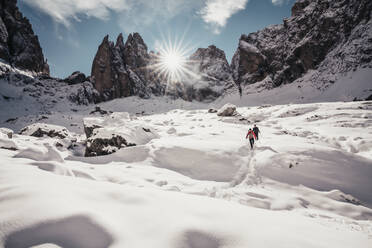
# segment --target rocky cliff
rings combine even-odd
[[[340,0],[336,1],[324,0],[297,0],[292,9],[292,16],[284,20],[283,24],[271,26],[255,33],[241,36],[238,48],[233,57],[231,65],[235,81],[242,86],[262,81],[270,82],[273,87],[290,83],[296,80],[307,80],[311,83],[322,84],[335,83],[338,75],[364,67],[372,68],[372,31],[371,18],[372,0]],[[302,78],[307,72],[312,72],[306,79]]]
[[[195,78],[190,78],[189,82],[193,82],[192,86],[193,90],[189,90],[192,94],[191,98],[200,101],[212,101],[224,94],[226,90],[234,88],[235,84],[232,76],[232,72],[228,62],[227,62],[225,54],[222,50],[213,45],[212,45],[207,48],[199,48],[195,53],[190,56],[189,60],[191,64],[191,69],[197,77]],[[186,86],[188,82],[185,82]]]
[[[93,62],[92,71],[92,79],[96,89],[102,95],[104,100],[135,95],[145,98],[151,95],[161,96],[166,95],[176,98],[182,98],[186,100],[210,101],[215,99],[223,94],[226,88],[232,88],[235,84],[233,80],[230,67],[223,51],[213,46],[204,49],[200,48],[195,53],[190,56],[188,66],[193,75],[189,77],[185,76],[181,81],[171,83],[162,74],[157,71],[156,64],[159,63],[159,54],[152,52],[148,52],[148,48],[142,38],[137,32],[129,35],[124,45],[123,34],[119,35],[115,44],[109,41],[108,36],[105,37],[98,50]]]
[[[49,75],[49,67],[46,61],[44,61],[44,57],[37,37],[34,33],[31,25],[27,18],[23,16],[16,5],[18,1],[14,0],[0,0],[0,59],[5,61],[18,68],[38,73],[41,73]]]
[[[97,90],[105,100],[136,95],[147,99],[152,92],[149,86],[148,78],[149,78],[146,67],[149,60],[149,55],[147,51],[147,47],[138,33],[130,34],[125,44],[121,33],[117,38],[116,44],[110,41],[108,36],[105,37],[99,47],[93,62],[91,74],[94,85]]]

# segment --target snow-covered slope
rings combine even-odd
[[[300,97],[309,98],[324,94],[321,99],[327,101],[334,99],[341,100],[366,99],[372,96],[372,84],[370,79],[372,75],[372,58],[371,54],[372,40],[372,21],[371,16],[372,2],[368,0],[341,0],[337,1],[321,0],[312,1],[308,0],[297,0],[292,9],[291,17],[283,20],[283,24],[269,26],[262,30],[240,37],[238,48],[232,60],[231,66],[235,81],[243,87],[248,94],[252,93],[252,87],[259,87],[263,90],[267,89],[269,94],[273,94],[272,88],[287,84],[300,83],[307,87],[313,87],[312,94],[295,92]],[[286,87],[290,91],[296,90],[295,86]],[[346,94],[336,94],[344,90]],[[359,79],[362,74],[364,80]]]
[[[372,247],[372,183],[372,102],[330,103],[302,104],[237,108],[239,115],[231,117],[219,117],[206,109],[186,110],[178,109],[151,115],[131,115],[134,121],[153,128],[159,136],[146,144],[122,149],[110,155],[98,157],[79,157],[71,150],[56,145],[59,139],[46,137],[40,138],[14,134],[11,140],[5,134],[0,136],[1,145],[0,154],[0,247],[57,247],[169,247],[242,247]],[[261,130],[260,139],[251,151],[245,139],[246,130],[256,122]],[[62,124],[75,123],[73,119],[62,119],[60,113],[53,113],[47,121],[60,118]],[[143,105],[133,103],[132,110],[139,111]],[[89,118],[100,120],[102,114],[94,113]],[[117,101],[111,105],[119,109]],[[101,109],[108,109],[110,105],[103,105]],[[131,121],[125,118],[121,125]]]

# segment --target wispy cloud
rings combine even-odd
[[[22,0],[28,5],[36,8],[49,15],[56,21],[68,27],[71,25],[72,20],[80,21],[79,15],[84,15],[87,17],[93,17],[101,19],[107,19],[110,15],[110,11],[120,12],[126,10],[130,9],[131,5],[130,1],[124,0]]]
[[[281,5],[288,2],[288,0],[271,0],[274,5]]]
[[[222,28],[226,25],[229,18],[239,11],[244,9],[249,0],[22,0],[28,5],[38,9],[50,16],[57,22],[68,28],[71,27],[73,22],[78,21],[85,17],[92,17],[104,20],[111,18],[112,13],[116,13],[119,24],[125,32],[131,32],[140,30],[145,27],[152,25],[156,22],[166,21],[178,15],[183,15],[196,16],[200,18],[211,28],[214,33],[219,33]],[[279,0],[272,0],[273,2]]]
[[[147,27],[155,24],[159,24],[160,26],[175,17],[179,15],[183,15],[192,16],[202,7],[204,1],[198,0],[135,0],[131,0],[131,5],[130,10],[125,11],[120,15],[118,17],[119,24],[123,30],[127,33],[137,31],[142,31]],[[158,32],[158,30],[154,30],[154,32]]]
[[[245,9],[248,0],[207,0],[205,6],[200,12],[203,20],[212,27],[213,32],[217,34],[220,33],[221,28],[222,28],[227,24],[227,20],[233,15],[239,11]]]

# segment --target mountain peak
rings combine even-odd
[[[44,57],[38,38],[34,33],[31,25],[28,19],[24,17],[17,7],[17,0],[4,0],[0,2],[0,58],[8,62],[12,65],[18,68],[23,69],[37,73],[40,73],[49,75],[49,67]]]
[[[120,33],[117,38],[115,46],[118,47],[124,47],[124,42],[123,35],[124,34]]]

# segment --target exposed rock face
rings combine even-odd
[[[98,92],[102,95],[104,100],[135,95],[146,98],[152,95],[160,96],[167,95],[176,98],[182,98],[186,100],[211,101],[222,95],[225,89],[229,89],[235,86],[230,67],[223,51],[213,46],[198,49],[190,58],[189,68],[195,76],[185,79],[180,82],[173,82],[169,84],[166,78],[158,73],[154,65],[159,63],[159,54],[152,52],[148,52],[147,47],[142,38],[137,32],[129,35],[127,40],[124,45],[123,36],[120,34],[115,45],[108,40],[108,36],[105,37],[101,45],[100,45],[92,66],[92,74],[94,85]]]
[[[133,33],[135,34],[129,34],[129,35],[125,44],[124,47],[123,54],[124,52],[124,61],[126,65],[127,65],[135,71],[140,71],[144,69],[147,65],[150,57],[147,51],[147,46],[144,42],[142,38],[138,33]],[[120,35],[121,39],[122,41],[122,35],[121,37]]]
[[[37,37],[34,33],[31,25],[27,18],[23,17],[22,13],[18,9],[16,0],[2,0],[0,3],[0,58],[8,62],[18,68],[49,75],[49,67],[46,61],[44,61],[44,57]]]
[[[96,90],[102,95],[104,100],[135,95],[146,98],[150,94],[146,86],[145,76],[141,72],[144,61],[140,54],[147,53],[147,46],[133,44],[137,41],[142,41],[142,39],[134,40],[132,37],[124,46],[122,34],[120,34],[115,45],[114,43],[109,41],[108,36],[105,37],[98,50],[93,63],[91,76]],[[126,58],[125,54],[134,54],[133,57],[140,49],[138,48],[144,48],[146,50],[142,52],[136,57],[130,59]],[[126,60],[131,63],[130,65],[125,62]],[[137,33],[136,37],[139,36]]]
[[[241,36],[238,48],[232,60],[232,68],[235,81],[243,86],[261,81],[269,77],[274,87],[292,82],[300,78],[307,72],[311,70],[318,70],[310,81],[325,81],[322,83],[332,83],[335,74],[354,70],[358,67],[367,66],[371,68],[372,52],[371,12],[372,6],[371,0],[342,0],[338,1],[318,0],[313,1],[307,0],[297,0],[292,9],[292,16],[284,20],[284,24],[271,26],[255,33]]]
[[[195,53],[191,55],[189,59],[192,65],[192,71],[194,71],[194,74],[199,76],[196,80],[194,79],[195,82],[193,86],[193,95],[189,98],[194,99],[200,101],[212,101],[223,94],[226,89],[235,87],[235,83],[233,79],[231,70],[226,58],[224,51],[220,50],[216,46],[212,45],[207,48],[199,48]],[[188,80],[193,82],[193,79]]]

